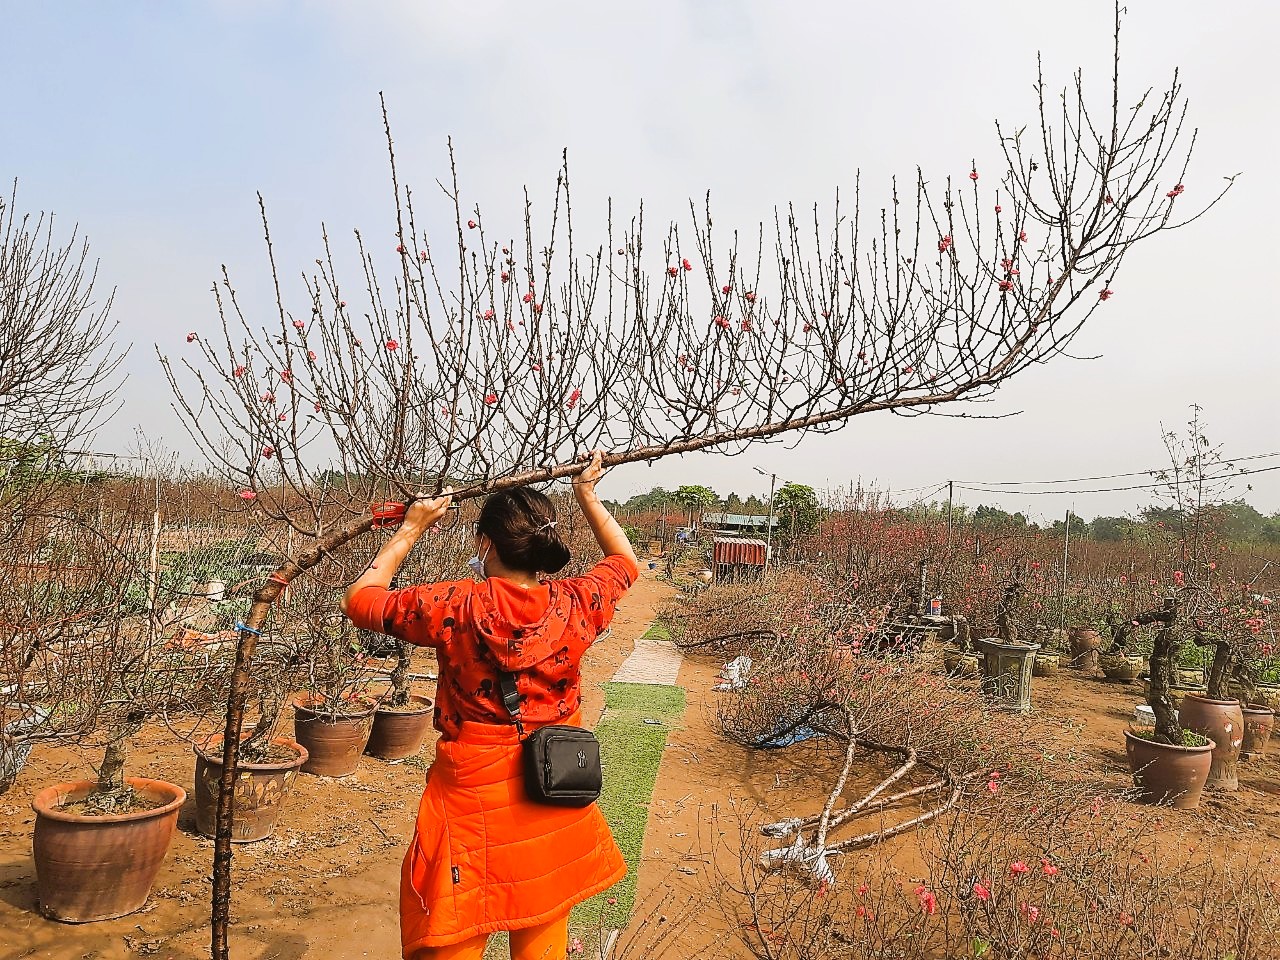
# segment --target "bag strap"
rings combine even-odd
[[[499,686],[504,706],[514,721],[521,742],[526,738],[520,715],[520,698],[517,687],[517,674],[509,672],[498,672]]]

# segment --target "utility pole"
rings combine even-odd
[[[766,554],[764,572],[767,576],[770,564],[772,532],[774,513],[774,495],[777,475],[766,472],[755,466],[756,472],[765,476],[769,476],[771,480],[768,515],[766,530]]]
[[[1068,509],[1065,520],[1065,531],[1062,570],[1062,581],[1060,601],[1060,616],[1059,631],[1065,630],[1065,600],[1068,577],[1068,558],[1070,539],[1070,522],[1072,514]]]
[[[952,538],[952,521],[953,499],[953,494],[954,482],[949,480],[948,484],[947,519],[947,548],[950,549]]]

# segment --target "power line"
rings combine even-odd
[[[1072,488],[1056,490],[1002,490],[957,484],[957,488],[970,491],[994,494],[1023,496],[1032,495],[1062,495],[1117,492],[1163,488],[1171,485],[1168,481],[1159,481],[1147,484],[1087,489]],[[1208,482],[1241,478],[1257,474],[1280,470],[1280,465],[1212,475],[1201,478],[1191,478],[1187,480],[1188,485],[1199,479]]]
[[[973,481],[957,480],[956,484],[976,484],[989,487],[1031,485],[1055,485],[1072,483],[1087,482],[1142,476],[1151,476],[1168,469],[1163,467],[1147,470],[1069,479],[1051,480],[995,481]],[[1223,463],[1230,464],[1280,456],[1280,451],[1234,458],[1221,458]],[[1141,489],[1142,487],[1124,487],[1114,489]],[[1247,472],[1263,472],[1261,469]]]

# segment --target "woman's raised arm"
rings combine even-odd
[[[573,481],[573,489],[577,502],[589,525],[597,542],[605,556],[624,556],[637,565],[637,559],[631,544],[618,522],[609,512],[596,493],[595,484],[604,475],[601,450],[592,451],[591,463]]]
[[[428,500],[416,500],[407,509],[404,520],[391,538],[382,548],[362,575],[347,588],[340,602],[340,608],[345,615],[349,612],[351,602],[357,592],[366,587],[375,586],[387,588],[412,548],[425,531],[443,518],[452,500],[451,491],[448,487],[441,497]]]

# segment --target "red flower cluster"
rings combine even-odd
[[[945,253],[952,245],[953,241],[951,235],[946,235],[939,240],[938,249],[940,253]]]
[[[1173,199],[1182,194],[1185,190],[1184,184],[1178,183],[1173,189],[1166,194],[1167,198]]]
[[[916,887],[914,891],[919,901],[922,911],[929,915],[935,915],[938,907],[936,895],[922,884]]]

